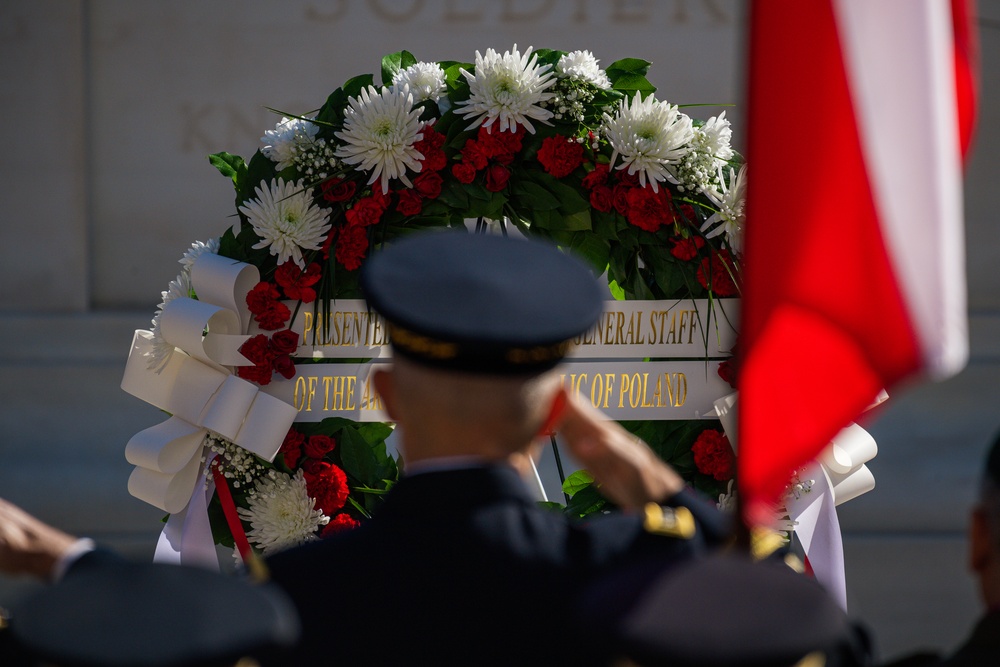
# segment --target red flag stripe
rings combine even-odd
[[[866,60],[871,54],[837,29],[857,30],[858,16],[842,5],[892,5],[893,11],[927,9],[934,0],[875,3],[834,0],[807,2],[769,0],[752,5],[748,161],[752,165],[747,206],[746,284],[741,332],[748,348],[741,372],[739,477],[745,515],[752,523],[768,518],[770,504],[778,500],[792,472],[812,460],[841,428],[858,415],[882,387],[890,387],[931,361],[943,368],[961,358],[960,353],[929,358],[942,330],[924,327],[910,300],[921,293],[904,283],[915,274],[912,267],[899,273],[898,252],[914,252],[906,243],[929,232],[943,210],[955,203],[954,193],[930,193],[931,206],[902,235],[882,226],[888,217],[911,214],[914,207],[893,203],[887,216],[886,197],[899,196],[901,183],[911,190],[938,187],[942,178],[904,180],[891,170],[914,166],[938,177],[949,169],[941,125],[923,126],[930,137],[874,122],[893,112],[859,99],[875,88],[920,89],[881,65],[899,65],[903,58],[888,54],[889,63]],[[900,16],[883,15],[874,26],[861,21],[861,32],[890,42]],[[924,253],[925,267],[936,281],[955,265]],[[939,249],[952,241],[933,235],[921,241]],[[944,304],[951,292],[946,288],[933,292],[932,303]],[[859,67],[878,71],[872,79],[859,78]],[[927,144],[933,149],[908,155],[908,148]]]

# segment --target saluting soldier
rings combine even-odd
[[[687,633],[658,623],[662,604],[672,608],[675,619],[699,604],[697,588],[671,589],[678,581],[707,582],[718,574],[708,556],[730,541],[728,523],[712,504],[685,488],[683,480],[646,445],[563,388],[558,368],[573,339],[592,327],[602,311],[601,291],[583,263],[540,241],[444,232],[412,235],[374,254],[362,271],[362,287],[369,304],[387,322],[393,350],[392,366],[375,372],[374,381],[389,417],[397,426],[405,473],[370,520],[356,529],[269,556],[266,564],[271,577],[296,607],[303,631],[298,644],[270,659],[273,665],[607,665],[625,657],[649,664],[672,664]],[[526,483],[542,434],[554,429],[620,510],[580,522],[539,506]],[[775,633],[774,624],[745,626],[754,613],[717,619],[702,606],[698,625],[717,646],[726,645],[728,665],[776,665],[802,647],[824,649],[806,638],[787,651],[787,637],[812,629],[812,640],[841,639],[846,625],[842,614],[792,616],[811,620]],[[726,581],[753,581],[781,596],[784,582],[739,569]],[[741,629],[758,636],[752,651],[740,651]]]

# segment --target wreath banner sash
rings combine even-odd
[[[735,327],[739,319],[739,299],[674,299],[670,300],[607,300],[603,314],[595,327],[575,340],[569,358],[703,358],[728,357],[737,337]],[[365,301],[360,299],[341,299],[333,302],[326,313],[300,308],[290,327],[303,341],[294,355],[298,358],[385,358],[390,355],[388,332],[382,319],[369,310]],[[285,305],[293,311],[298,304],[289,300]]]

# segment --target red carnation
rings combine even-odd
[[[635,187],[640,185],[638,171],[630,173],[627,167],[626,168],[617,170],[616,173],[620,182],[630,186]]]
[[[733,478],[735,474],[736,458],[726,434],[713,429],[707,429],[699,435],[692,447],[695,463],[699,472],[710,476],[719,481],[725,481]]]
[[[571,173],[582,164],[584,156],[584,146],[574,140],[569,140],[561,136],[545,137],[537,154],[538,160],[542,165],[546,172],[557,178],[563,178]]]
[[[407,189],[399,191],[399,199],[396,210],[406,216],[414,216],[419,214],[422,209],[422,196],[416,191]]]
[[[728,359],[721,362],[717,370],[719,377],[729,384],[734,389],[736,389],[736,372],[735,365],[731,359]]]
[[[271,364],[273,371],[277,373],[286,379],[291,379],[295,374],[295,365],[290,355],[276,355]]]
[[[629,190],[626,195],[628,210],[626,215],[628,222],[635,226],[650,232],[656,232],[661,226],[672,222],[672,217],[669,198],[665,189],[661,187],[655,194],[650,187],[636,187]]]
[[[435,199],[441,194],[443,182],[442,176],[435,172],[422,173],[413,180],[413,187],[421,196],[431,199]]]
[[[686,203],[682,203],[676,207],[678,210],[674,216],[676,221],[685,223],[690,225],[694,225],[696,220],[695,215],[695,208],[691,205]]]
[[[593,189],[597,187],[606,185],[609,177],[609,165],[602,163],[596,163],[594,169],[587,174],[582,180],[582,185],[588,189]]]
[[[275,281],[283,288],[287,298],[308,303],[314,301],[316,297],[316,293],[312,286],[321,280],[321,268],[319,264],[314,262],[309,264],[304,271],[293,262],[288,261],[278,266],[275,273]]]
[[[497,163],[493,163],[486,170],[485,186],[488,191],[493,192],[498,192],[504,189],[508,183],[511,173],[509,169],[501,164]]]
[[[589,199],[592,207],[596,210],[607,213],[612,211],[613,205],[613,192],[611,188],[602,185],[595,187],[591,190]]]
[[[356,183],[339,177],[332,177],[320,185],[323,198],[327,201],[333,203],[346,201],[352,198],[356,191]]]
[[[488,163],[488,156],[479,143],[473,139],[468,139],[461,150],[462,161],[471,165],[477,170],[484,169]]]
[[[447,164],[447,159],[443,150],[441,149],[446,140],[445,135],[435,131],[430,125],[426,125],[422,130],[422,139],[414,143],[414,148],[424,156],[421,162],[421,174],[430,171],[438,171],[444,168]]]
[[[349,224],[353,226],[362,227],[373,225],[378,223],[385,209],[383,205],[383,198],[374,195],[360,199],[349,209],[345,212],[345,216]]]
[[[452,165],[452,173],[459,182],[465,184],[470,184],[475,178],[477,171],[474,165],[467,162],[463,162]]]
[[[310,436],[306,442],[303,450],[306,456],[315,459],[321,459],[335,448],[336,442],[331,436],[320,434]]]
[[[241,345],[239,352],[251,362],[253,366],[236,366],[236,375],[243,379],[265,385],[270,383],[272,375],[272,366],[273,354],[268,344],[268,337],[262,333],[250,338]]]
[[[490,126],[480,126],[477,135],[477,139],[487,157],[498,159],[506,164],[512,161],[514,155],[521,150],[524,131],[523,126],[517,125],[513,131],[499,131],[494,124]]]
[[[274,302],[280,298],[280,293],[276,286],[266,281],[262,281],[257,284],[247,293],[246,300],[247,305],[251,313],[256,315],[270,308]]]
[[[291,313],[287,306],[278,301],[274,301],[270,308],[257,314],[255,318],[258,322],[261,329],[272,331],[284,327],[290,318]]]
[[[391,205],[391,192],[383,192],[381,187],[375,187],[369,197],[372,203],[380,209],[380,211],[384,213]]]
[[[352,271],[359,268],[368,248],[369,242],[365,229],[359,226],[349,225],[341,229],[336,242],[335,259],[348,270]]]
[[[346,474],[337,466],[324,461],[310,460],[303,464],[304,474],[308,494],[315,499],[315,507],[328,516],[332,516],[335,512],[343,507],[349,494]]]
[[[352,530],[360,526],[360,522],[345,513],[341,513],[331,519],[327,525],[321,531],[320,536],[325,538],[338,533]]]
[[[723,249],[703,259],[696,273],[696,278],[703,287],[710,290],[717,296],[723,297],[737,295],[738,289],[735,281],[736,269],[732,257],[728,250]]]
[[[289,329],[285,329],[276,332],[271,335],[270,343],[273,351],[279,355],[291,355],[296,351],[298,346],[299,334]]]
[[[283,455],[285,465],[292,469],[295,468],[302,453],[302,448],[305,442],[305,436],[293,427],[288,431],[278,452]]]
[[[623,183],[618,183],[613,187],[612,198],[612,202],[615,209],[618,213],[624,216],[627,215],[629,207],[627,197],[628,192],[633,188]]]
[[[700,236],[693,236],[689,238],[678,238],[672,239],[673,245],[670,251],[673,256],[682,261],[689,261],[695,258],[698,254],[699,249],[705,245],[704,239]]]

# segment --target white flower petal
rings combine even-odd
[[[407,167],[416,173],[422,169],[420,161],[424,156],[413,147],[422,137],[419,109],[413,109],[413,97],[406,84],[399,90],[383,88],[379,91],[372,86],[363,89],[358,97],[350,98],[345,114],[344,129],[334,135],[345,143],[337,149],[336,156],[359,171],[370,172],[368,185],[380,180],[383,193],[388,193],[390,179],[398,179],[408,187],[412,186],[406,174]]]
[[[638,173],[641,186],[649,181],[653,190],[657,192],[657,183],[668,180],[676,182],[668,167],[680,163],[688,152],[688,146],[693,136],[693,125],[690,118],[679,111],[676,105],[658,101],[650,94],[644,100],[638,94],[622,100],[614,117],[605,114],[604,133],[613,149],[610,165],[614,166],[618,155],[623,159],[617,169],[627,169],[630,174]]]
[[[248,540],[260,548],[265,555],[316,539],[316,531],[330,520],[314,507],[315,501],[308,494],[303,472],[300,468],[294,477],[271,470],[265,477],[256,480],[254,492],[247,497],[248,508],[237,508],[238,515],[252,526],[247,533]]]
[[[238,209],[247,217],[255,232],[261,239],[253,248],[270,248],[270,253],[277,256],[279,265],[290,259],[302,268],[306,268],[302,250],[320,250],[330,228],[329,211],[313,204],[311,195],[303,189],[302,182],[286,182],[279,178],[266,187],[262,185],[256,188],[257,198],[247,202]]]
[[[535,133],[531,119],[547,124],[553,113],[539,104],[553,98],[554,94],[545,91],[556,82],[550,65],[538,65],[530,47],[521,56],[515,44],[512,50],[500,55],[492,49],[487,50],[485,56],[476,51],[475,74],[462,69],[462,73],[469,82],[470,98],[456,103],[465,108],[455,112],[465,118],[474,120],[467,129],[474,129],[481,125],[489,127],[498,122],[500,131],[516,131],[517,125],[523,125],[529,133]]]

